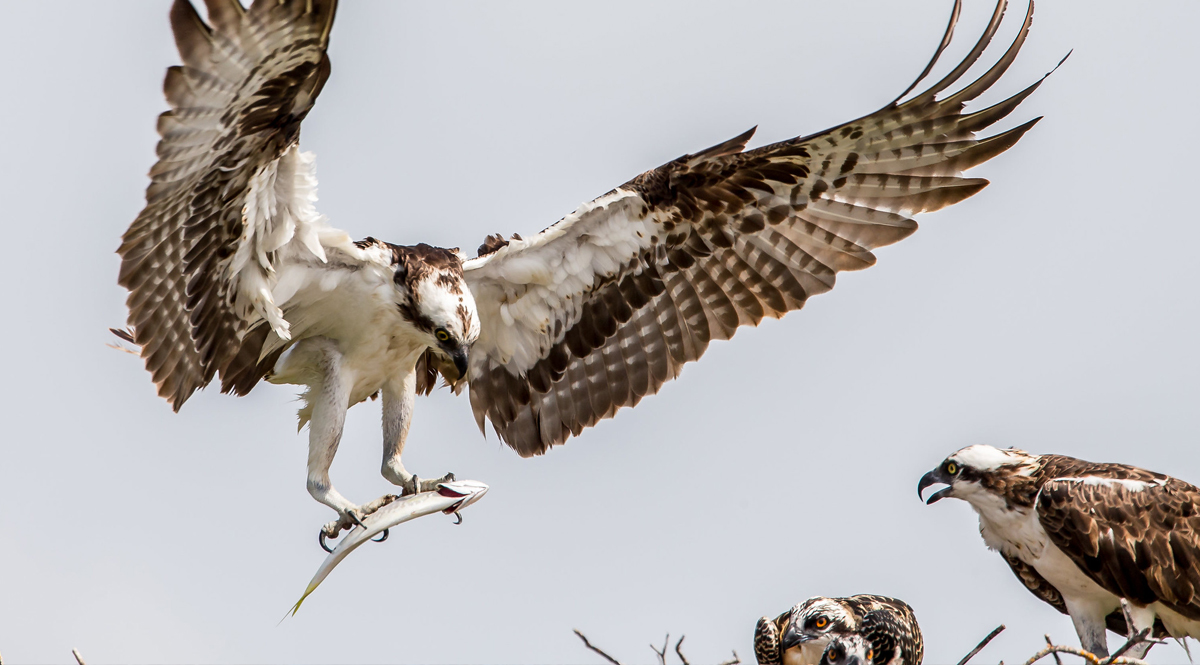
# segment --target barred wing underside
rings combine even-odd
[[[191,394],[209,383],[219,370],[226,390],[247,391],[261,376],[259,352],[270,330],[287,340],[289,326],[271,296],[281,252],[304,253],[323,261],[322,237],[345,235],[327,228],[313,206],[316,185],[312,158],[297,151],[298,130],[330,72],[326,53],[336,0],[259,0],[246,9],[236,0],[205,0],[211,25],[202,20],[188,0],[176,0],[169,15],[183,65],[169,68],[163,88],[171,109],[159,117],[158,161],[152,169],[146,206],[123,236],[119,283],[128,289],[129,325],[161,395],[178,409]]]
[[[731,338],[737,329],[802,307],[809,297],[832,289],[838,271],[863,269],[875,263],[872,249],[896,242],[915,231],[914,213],[939,209],[978,193],[988,182],[960,174],[1012,146],[1037,120],[983,139],[975,135],[1007,115],[1037,87],[1040,81],[1001,103],[967,115],[962,108],[996,82],[1014,60],[1029,31],[1032,3],[1014,43],[986,73],[942,101],[935,97],[955,83],[980,56],[1001,23],[1006,1],[1000,1],[982,37],[964,60],[939,82],[904,103],[897,101],[872,114],[820,133],[743,152],[753,130],[700,153],[687,155],[644,174],[588,204],[533,238],[514,241],[463,266],[478,306],[483,331],[472,352],[469,373],[472,408],[481,430],[487,418],[502,439],[524,456],[537,455],[656,391],[688,362],[699,359],[711,341]],[[948,43],[961,6],[957,3],[935,60]]]

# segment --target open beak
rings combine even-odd
[[[953,488],[948,477],[947,479],[944,473],[939,468],[926,473],[920,480],[918,486],[918,497],[923,499],[923,493],[925,489],[934,484],[943,484],[947,486],[931,494],[925,502],[930,505],[944,498],[952,496]]]
[[[796,630],[793,625],[789,622],[788,626],[781,637],[780,646],[781,652],[800,645],[809,640],[808,636],[805,635]]]

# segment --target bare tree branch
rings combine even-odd
[[[732,652],[733,657],[731,660],[723,661],[717,665],[740,665],[740,657],[737,655],[735,649]]]
[[[1162,643],[1162,641],[1148,638],[1150,629],[1148,628],[1133,636],[1111,656],[1102,659],[1091,653],[1080,648],[1058,645],[1054,645],[1047,636],[1048,646],[1026,661],[1024,665],[1032,665],[1037,661],[1051,654],[1055,656],[1056,661],[1061,662],[1057,655],[1063,653],[1079,656],[1092,665],[1147,665],[1145,661],[1140,659],[1123,657],[1122,655],[1136,645],[1147,642],[1154,643]]]
[[[1006,628],[1003,624],[995,629],[987,636],[970,652],[962,659],[958,663],[957,665],[964,665],[984,648],[998,635]]]
[[[665,655],[669,644],[669,632],[664,639],[664,645],[661,651],[655,648],[652,643],[649,647],[655,652],[659,662],[659,665],[666,665]]]
[[[613,665],[621,665],[620,662],[599,648],[591,644],[587,637],[577,629],[572,630],[583,642],[586,647],[599,655]]]
[[[1127,642],[1120,647],[1108,658],[1102,661],[1102,665],[1109,665],[1116,662],[1116,660],[1132,648],[1137,645],[1144,642],[1155,642],[1147,639],[1151,631],[1151,627],[1147,627],[1133,635],[1129,638]],[[1131,633],[1133,624],[1131,620],[1127,625],[1131,627]]]
[[[1056,665],[1062,665],[1062,661],[1058,653],[1054,651],[1053,655],[1055,660]],[[1048,634],[1045,634],[1044,637],[1046,642],[1048,646],[1053,646],[1054,644],[1052,640]]]
[[[79,665],[86,665],[78,649],[72,649],[72,654]]]
[[[683,665],[690,665],[686,658],[681,650],[681,645],[685,638],[685,636],[681,636],[675,646],[675,651]]]

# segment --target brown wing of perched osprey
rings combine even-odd
[[[978,135],[1013,111],[1041,81],[990,107],[964,114],[963,107],[997,82],[1017,56],[1031,25],[1032,4],[1014,41],[991,68],[956,92],[939,99],[981,55],[1001,23],[1006,3],[1000,0],[984,33],[962,62],[937,83],[901,102],[924,79],[950,40],[962,3],[956,3],[947,31],[928,67],[901,97],[876,112],[825,131],[745,151],[753,130],[703,151],[684,156],[641,175],[576,211],[535,237],[487,245],[490,252],[464,264],[464,273],[479,306],[482,331],[470,357],[470,393],[473,411],[481,430],[488,419],[500,437],[524,456],[537,455],[658,390],[705,351],[711,341],[731,338],[740,327],[783,316],[833,287],[837,272],[867,268],[876,262],[873,250],[904,238],[916,231],[915,213],[941,209],[979,192],[988,182],[961,173],[1009,149],[1038,119],[990,136]]]
[[[1173,477],[1122,464],[1091,464],[1067,457],[1048,455],[1045,473],[1048,478],[1038,494],[1037,509],[1040,522],[1052,542],[1100,587],[1143,607],[1156,602],[1193,621],[1200,621],[1200,488]]]

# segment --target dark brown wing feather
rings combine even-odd
[[[325,53],[337,0],[260,0],[245,10],[237,0],[205,0],[211,25],[206,24],[187,0],[176,0],[169,15],[183,65],[169,68],[163,87],[171,110],[159,116],[158,162],[151,168],[146,207],[128,229],[118,251],[122,259],[119,283],[128,289],[129,325],[161,395],[177,410],[194,391],[208,384],[219,370],[225,379],[225,389],[246,392],[263,375],[258,356],[266,332],[247,334],[245,321],[233,311],[226,269],[242,231],[244,199],[249,180],[261,166],[272,162],[297,140],[300,123],[311,108],[330,71]]]
[[[846,603],[860,619],[859,632],[871,642],[878,658],[885,654],[890,658],[897,646],[901,649],[900,654],[906,665],[920,665],[923,659],[923,636],[914,612],[910,606],[902,600],[877,595],[861,594],[845,599]]]
[[[1146,605],[1156,601],[1193,620],[1200,619],[1200,488],[1174,478],[1125,465],[1111,464],[1090,464],[1069,476],[1059,476],[1044,483],[1037,501],[1038,518],[1053,543],[1101,587],[1136,604]],[[1141,483],[1135,487],[1117,482],[1099,482],[1094,479]]]
[[[764,616],[757,622],[754,639],[754,648],[757,665],[782,665],[782,655],[780,645],[780,639],[791,613],[790,610],[778,616],[773,620]]]
[[[1030,28],[1032,5],[1016,38],[994,67],[958,92],[942,100],[935,99],[977,59],[996,31],[1005,5],[1001,0],[987,29],[965,60],[939,83],[904,102],[827,131],[742,152],[751,132],[645,173],[527,242],[500,247],[464,267],[479,306],[483,332],[472,353],[471,402],[480,428],[488,418],[501,438],[524,456],[536,455],[657,391],[687,363],[699,359],[711,341],[729,339],[738,328],[803,307],[809,297],[832,289],[838,271],[862,269],[876,262],[872,250],[909,236],[918,227],[911,215],[956,203],[985,187],[987,181],[959,174],[1011,147],[1037,120],[983,139],[974,135],[1009,114],[1040,82],[991,107],[965,115],[962,107],[996,82],[1016,56]],[[587,287],[571,294],[505,276],[505,266],[554,263],[585,244],[608,258],[593,273],[572,275]],[[549,321],[500,321],[499,304],[488,310],[489,297],[513,307],[530,298],[551,312]],[[634,238],[610,238],[612,219],[632,219],[650,229]],[[622,242],[634,242],[639,249],[621,257],[612,252]],[[532,360],[505,350],[531,348],[540,354]],[[947,39],[960,8],[956,3]]]

